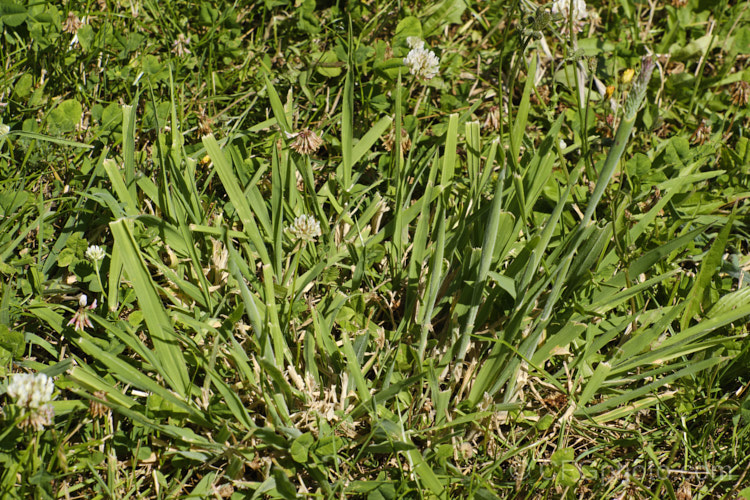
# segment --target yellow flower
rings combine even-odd
[[[624,84],[630,83],[633,78],[635,73],[634,69],[630,68],[629,68],[624,71],[623,72],[621,76],[621,82]]]

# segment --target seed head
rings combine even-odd
[[[494,105],[489,108],[484,123],[484,127],[490,130],[494,131],[498,131],[500,127],[500,109],[498,105]]]
[[[694,144],[703,145],[710,137],[712,128],[710,124],[705,118],[701,122],[691,137],[691,142]]]
[[[643,101],[644,101],[647,89],[655,64],[651,57],[647,56],[642,59],[641,70],[628,95],[624,107],[624,117],[629,120],[634,118]]]
[[[526,35],[530,35],[536,39],[540,39],[543,35],[543,31],[545,30],[552,20],[552,16],[548,11],[541,7],[539,7],[533,15],[528,18],[526,27],[524,31]]]

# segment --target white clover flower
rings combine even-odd
[[[8,385],[7,392],[9,396],[15,399],[17,405],[26,409],[39,409],[51,401],[54,388],[54,383],[52,378],[42,373],[33,374],[21,373],[12,375],[11,381]]]
[[[421,38],[414,36],[409,36],[411,37],[407,37],[407,45],[408,45],[410,49],[423,49],[424,47],[424,42]]]
[[[293,223],[285,229],[296,239],[305,242],[312,242],[317,237],[321,235],[320,223],[312,216],[306,215],[302,215],[294,219]]]
[[[420,80],[429,80],[437,75],[439,68],[439,59],[433,51],[424,48],[424,42],[416,37],[408,37],[407,43],[411,49],[407,56],[403,61],[405,65],[409,67],[410,73]]]
[[[75,330],[84,332],[86,327],[92,328],[93,325],[89,316],[89,311],[94,309],[98,306],[96,298],[90,306],[88,306],[87,294],[82,294],[79,298],[79,308],[71,319],[67,324],[69,326],[73,325]]]
[[[10,130],[10,126],[6,124],[2,123],[0,123],[0,141],[1,141],[9,134]]]
[[[89,260],[93,262],[101,261],[106,257],[106,253],[104,249],[97,245],[92,245],[87,248],[85,253],[85,257]]]
[[[37,431],[41,431],[46,426],[52,425],[54,418],[54,407],[49,404],[45,404],[38,409],[27,413],[25,418],[19,422],[18,426],[23,429],[27,427],[30,427]]]
[[[574,23],[582,20],[588,16],[587,7],[585,0],[554,0],[551,10],[553,14],[561,14],[566,19],[570,19],[570,7],[572,2],[572,19]]]

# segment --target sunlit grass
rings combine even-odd
[[[0,496],[4,498],[403,498],[732,498],[748,494],[747,360],[747,167],[749,163],[746,59],[750,12],[737,2],[723,2],[718,12],[699,2],[590,2],[584,16],[557,1],[539,10],[534,3],[513,1],[487,5],[448,0],[434,5],[275,3],[236,4],[107,2],[7,6],[0,17],[4,38],[0,128],[0,399]],[[31,400],[20,373],[53,378],[54,392]]]

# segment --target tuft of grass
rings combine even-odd
[[[0,7],[1,102],[0,127],[0,360],[0,498],[346,498],[647,498],[748,498],[747,289],[748,95],[749,12],[743,2],[723,0],[718,11],[703,2],[591,2],[584,21],[550,15],[550,6],[521,1],[474,4],[453,0],[433,4],[276,2],[71,2],[64,6],[21,3]],[[36,409],[21,406],[6,393],[14,373],[42,372],[55,379],[53,423],[38,429],[20,424]],[[403,64],[415,36],[440,57],[440,72],[430,80],[417,80]],[[91,244],[106,250],[101,262],[86,257]]]

